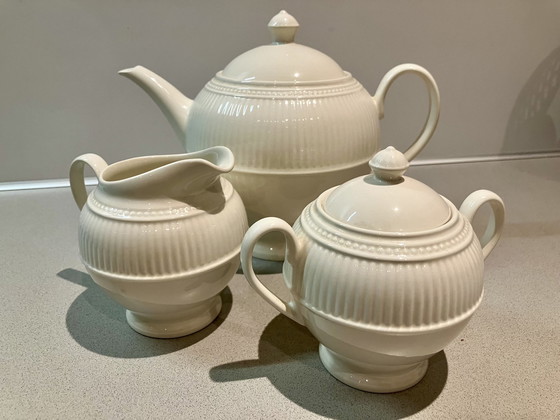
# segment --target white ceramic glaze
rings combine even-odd
[[[225,147],[216,147],[190,154],[139,157],[119,162],[108,166],[102,158],[94,154],[82,155],[73,161],[70,171],[70,179],[73,196],[81,211],[79,230],[79,247],[82,260],[91,277],[104,291],[127,309],[127,321],[134,330],[147,336],[165,338],[184,336],[204,328],[219,314],[221,306],[220,294],[238,268],[240,244],[247,227],[246,213],[241,199],[230,183],[220,175],[232,170],[234,163],[233,153]],[[84,165],[90,165],[99,180],[98,187],[88,196],[83,183]]]
[[[504,207],[501,198],[489,191],[480,190],[469,195],[458,210],[448,201],[423,184],[402,175],[409,164],[402,154],[390,148],[378,153],[371,163],[372,173],[326,191],[306,207],[292,229],[286,222],[276,218],[266,218],[254,224],[247,233],[242,243],[241,260],[245,276],[258,293],[279,311],[309,328],[320,342],[320,357],[327,370],[334,376],[350,386],[373,392],[393,392],[405,389],[417,383],[425,374],[430,356],[441,350],[460,333],[482,301],[484,261],[499,239],[504,221]],[[260,237],[269,232],[281,232],[287,239],[286,260],[283,267],[285,281],[293,298],[288,303],[269,291],[259,280],[252,269],[253,248]],[[479,242],[470,223],[478,210],[485,203],[491,204],[492,212],[487,231]]]
[[[154,73],[140,66],[119,72],[141,86],[156,102],[170,121],[187,150],[194,151],[217,145],[228,146],[236,156],[236,167],[228,176],[245,203],[250,223],[268,216],[276,216],[292,224],[304,207],[322,191],[367,172],[367,161],[376,150],[379,133],[379,120],[384,115],[384,101],[389,88],[396,78],[407,73],[418,75],[427,85],[430,101],[430,110],[422,133],[406,153],[409,160],[418,154],[430,138],[437,124],[440,105],[438,88],[431,74],[419,65],[405,64],[395,67],[385,75],[373,97],[347,72],[325,54],[293,41],[299,23],[284,11],[273,18],[269,24],[273,43],[252,49],[236,58],[210,80],[194,100],[188,99],[170,84]],[[273,240],[267,244],[260,244],[255,252],[258,257],[269,259],[283,259],[284,244]]]

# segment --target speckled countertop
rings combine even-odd
[[[507,217],[503,238],[486,261],[484,302],[463,333],[443,351],[432,357],[426,377],[416,386],[404,392],[382,395],[360,392],[337,381],[322,367],[317,351],[318,343],[305,329],[280,315],[250,288],[242,275],[237,274],[223,293],[224,306],[218,318],[205,330],[184,338],[165,340],[147,338],[136,333],[126,324],[124,309],[104,295],[88,276],[80,262],[77,245],[78,212],[68,188],[0,193],[0,418],[210,418],[346,418],[492,419],[515,418],[560,419],[560,194],[560,158],[502,162],[413,167],[408,174],[424,181],[457,205],[472,191],[481,188],[493,190],[505,200]],[[283,291],[279,273],[261,276],[273,290]]]

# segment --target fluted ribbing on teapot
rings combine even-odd
[[[231,149],[236,157],[236,171],[269,171],[288,172],[299,171],[306,172],[334,170],[356,166],[366,162],[376,149],[375,139],[379,130],[378,120],[372,117],[376,112],[375,104],[356,81],[342,93],[333,88],[330,92],[324,88],[316,91],[303,89],[298,93],[285,91],[285,96],[270,88],[259,93],[268,97],[257,97],[253,87],[248,87],[244,95],[254,92],[256,97],[251,99],[223,91],[217,92],[215,82],[211,82],[199,93],[191,110],[190,125],[186,145],[189,150],[196,150],[218,143]],[[271,100],[275,92],[279,94],[276,100]]]
[[[247,228],[246,223],[231,223],[232,220],[245,220],[243,206],[240,198],[227,181],[221,180],[227,202],[222,211],[206,212],[194,209],[186,211],[181,207],[171,208],[167,217],[159,211],[124,214],[126,210],[114,209],[115,217],[111,217],[111,208],[99,203],[92,193],[80,217],[80,226],[79,247],[83,262],[91,268],[116,275],[151,278],[161,276],[180,275],[201,269],[208,264],[215,264],[229,259],[239,252],[240,241]]]
[[[343,227],[330,224],[328,229],[321,228],[330,222],[322,218],[318,207],[327,192],[314,203],[309,205],[295,224],[294,229],[299,238],[307,238],[306,281],[299,293],[300,303],[315,313],[338,322],[347,322],[364,328],[388,331],[407,331],[429,327],[437,328],[460,322],[471,316],[480,303],[483,293],[483,261],[481,247],[469,225],[455,208],[451,220],[443,227],[423,234],[378,236],[370,243],[365,235],[361,241],[355,231],[345,235]],[[445,237],[452,241],[447,244]]]

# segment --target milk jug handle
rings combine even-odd
[[[409,73],[417,75],[423,80],[428,89],[430,105],[429,113],[422,130],[415,142],[403,153],[409,162],[419,154],[429,141],[438,123],[440,111],[440,94],[436,83],[433,77],[427,70],[420,66],[415,64],[401,64],[390,70],[382,79],[373,98],[373,100],[377,107],[380,120],[384,117],[384,103],[387,92],[395,80],[402,75]]]
[[[82,155],[74,159],[70,167],[69,175],[71,190],[75,201],[79,209],[82,209],[87,200],[88,194],[86,190],[84,176],[84,166],[86,164],[92,168],[97,178],[99,179],[104,169],[108,166],[104,159],[97,155],[92,153]]]
[[[484,260],[489,255],[496,245],[502,233],[505,219],[505,207],[501,198],[496,194],[487,190],[479,190],[470,194],[464,201],[461,206],[459,211],[472,223],[475,216],[480,207],[486,203],[491,206],[492,214],[488,221],[485,232],[480,240]]]
[[[243,240],[241,248],[241,263],[244,274],[249,283],[256,291],[259,295],[280,312],[300,324],[304,325],[304,320],[299,312],[293,299],[287,302],[280,298],[268,289],[259,279],[255,273],[252,264],[252,259],[255,245],[262,236],[270,232],[278,231],[284,234],[287,243],[285,263],[292,264],[292,279],[284,281],[292,296],[301,282],[300,274],[301,264],[300,260],[302,255],[301,248],[293,230],[289,224],[279,218],[269,217],[258,221],[249,228]]]

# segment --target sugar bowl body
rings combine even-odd
[[[299,23],[286,12],[281,12],[270,21],[269,27],[273,40],[271,44],[257,47],[238,56],[208,82],[194,100],[185,97],[177,89],[154,73],[140,66],[120,72],[140,85],[156,102],[170,121],[187,151],[194,151],[217,145],[223,145],[231,149],[236,157],[236,168],[227,176],[243,199],[250,223],[268,216],[280,217],[292,225],[307,204],[325,190],[367,172],[367,162],[377,149],[379,121],[383,116],[385,95],[396,78],[407,73],[419,76],[427,86],[430,102],[430,109],[425,126],[418,139],[406,153],[409,160],[417,154],[431,137],[439,117],[439,94],[436,83],[430,73],[418,65],[404,64],[391,69],[381,81],[375,95],[371,96],[360,83],[328,56],[314,49],[294,42]],[[255,255],[267,259],[282,259],[284,255],[284,242],[272,240],[257,243]]]
[[[231,151],[224,147],[215,147],[203,151],[180,155],[154,156],[134,158],[109,165],[99,156],[92,154],[82,155],[73,161],[70,171],[71,188],[77,205],[81,209],[79,231],[79,247],[82,260],[93,280],[111,297],[127,309],[126,314],[129,325],[138,332],[147,336],[166,338],[182,336],[202,329],[219,314],[221,307],[220,294],[238,268],[240,244],[247,227],[246,213],[241,199],[230,183],[219,175],[232,170],[234,160]],[[99,181],[98,187],[88,196],[84,184],[83,173],[84,165],[89,165],[94,171]]]
[[[372,161],[373,173],[328,190],[306,207],[292,229],[286,222],[275,218],[265,218],[250,228],[243,242],[241,257],[244,272],[249,282],[262,297],[281,312],[307,327],[320,342],[320,357],[327,370],[334,376],[350,386],[370,392],[396,392],[412,386],[424,377],[428,364],[428,358],[442,349],[460,333],[480,304],[483,296],[483,276],[484,260],[495,246],[501,233],[504,219],[504,203],[495,193],[481,189],[468,196],[458,211],[451,203],[420,182],[401,175],[409,164],[399,152],[389,149],[378,153]],[[287,241],[287,253],[283,273],[292,298],[288,303],[268,290],[254,273],[251,264],[253,246],[260,236],[271,231],[283,232]],[[492,213],[487,232],[480,242],[470,223],[478,209],[485,203],[491,204]]]

